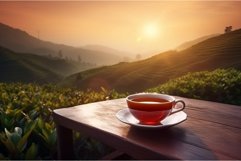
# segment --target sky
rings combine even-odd
[[[6,2],[0,1],[0,22],[25,31],[32,35],[41,39],[58,43],[79,47],[86,45],[93,44],[103,45],[117,49],[134,53],[143,53],[155,51],[163,51],[173,49],[182,43],[191,40],[207,35],[219,33],[223,33],[226,26],[232,25],[234,30],[241,28],[241,1],[151,1],[74,1],[70,2],[66,1],[44,1]]]

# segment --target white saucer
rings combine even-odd
[[[148,125],[140,124],[138,120],[129,112],[128,108],[126,108],[121,110],[116,113],[116,116],[120,121],[133,126],[147,128],[162,128],[176,125],[186,120],[187,118],[187,114],[185,112],[181,111],[170,115],[160,122],[160,124],[156,125]]]

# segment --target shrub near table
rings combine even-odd
[[[157,87],[149,89],[146,91],[151,92],[166,93],[167,94],[186,97],[206,100],[219,102],[238,105],[241,105],[241,71],[234,69],[218,69],[210,72],[208,71],[197,72],[193,73],[189,73],[181,77],[171,80]]]
[[[35,84],[30,84],[14,83],[8,84],[4,83],[0,83],[0,155],[0,159],[56,159],[56,131],[52,116],[52,110],[57,108],[74,106],[80,104],[99,101],[108,99],[124,97],[124,95],[121,95],[114,91],[108,91],[104,89],[99,92],[90,91],[90,90],[84,92],[68,88],[62,88],[52,85],[46,85],[42,86]],[[80,147],[90,149],[94,155],[87,154],[83,154],[80,159],[91,157],[95,159],[102,154],[104,150],[99,147],[105,148],[100,144],[88,138],[83,137],[79,134],[75,135],[79,137],[74,138],[80,144],[76,144],[75,149],[80,149]]]

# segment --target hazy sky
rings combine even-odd
[[[232,25],[234,29],[241,28],[241,2],[231,2],[227,1],[222,2],[216,1],[212,2],[206,1],[156,1],[152,2],[148,1],[144,2],[130,1],[113,1],[105,2],[97,1],[59,2],[61,1],[43,2],[0,2],[0,22],[19,28],[26,31],[32,35],[38,38],[38,31],[40,39],[75,46],[82,46],[88,44],[98,44],[107,46],[122,50],[130,51],[136,53],[141,53],[149,51],[166,50],[176,47],[183,42],[207,35],[217,33],[223,33],[225,26]]]

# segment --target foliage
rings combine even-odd
[[[241,71],[233,69],[217,69],[211,72],[205,71],[201,72],[189,73],[181,77],[171,80],[157,87],[149,89],[148,92],[156,92],[163,93],[180,96],[198,99],[208,100],[237,105],[241,105]]]
[[[108,91],[102,88],[102,89],[99,93],[90,90],[84,91],[79,91],[75,89],[67,88],[62,88],[52,85],[46,85],[42,86],[35,84],[28,84],[14,83],[8,84],[4,83],[0,83],[0,159],[56,159],[56,131],[52,116],[52,110],[63,107],[68,107],[80,104],[99,101],[108,99],[124,97],[125,95],[118,94],[114,91]],[[75,133],[76,139],[75,149],[87,149],[90,153],[82,153],[82,155],[77,155],[78,159],[85,159],[89,158],[96,159],[108,149],[103,145],[89,138],[83,137],[79,134]],[[90,154],[95,154],[94,156]]]
[[[81,104],[110,99],[125,97],[125,94],[120,94],[114,91],[108,91],[103,88],[98,93],[90,90],[85,91],[81,91],[71,88],[61,88],[54,85],[45,85],[14,83],[0,83],[0,159],[56,159],[56,130],[51,113],[54,109],[73,106]],[[176,79],[171,80],[166,83],[154,88],[148,90],[148,92],[157,92],[187,97],[221,102],[239,105],[241,105],[241,71],[233,69],[218,69],[211,72],[206,71],[202,72],[190,73]],[[74,148],[76,159],[98,159],[103,155],[111,150],[109,147],[91,138],[84,136],[80,133],[74,133]]]

